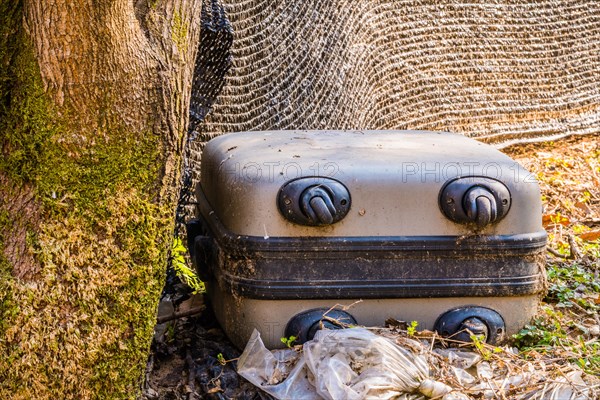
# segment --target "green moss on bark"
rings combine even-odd
[[[53,119],[50,103],[44,93],[39,72],[30,43],[26,39],[21,25],[22,17],[22,2],[9,0],[0,2],[0,64],[0,132],[2,157],[0,161],[0,169],[13,180],[30,181],[40,180],[38,166],[44,163],[50,141],[57,129]]]
[[[4,234],[19,215],[12,215],[0,207],[0,398],[25,399],[111,399],[134,398],[139,390],[154,326],[156,307],[162,287],[172,222],[171,206],[158,204],[157,196],[162,164],[161,138],[149,132],[132,132],[115,122],[95,132],[76,132],[70,128],[68,117],[58,117],[52,102],[45,93],[32,48],[20,25],[22,20],[20,2],[0,0],[0,152],[0,172],[14,185],[30,185],[35,190],[42,217],[39,225],[25,239],[41,268],[33,280],[23,281],[13,277],[12,267],[4,255]]]
[[[10,273],[11,269],[7,260],[2,251],[0,253],[0,341],[7,329],[9,321],[15,316],[18,311],[18,305],[13,301],[12,294],[10,290],[10,282],[12,281],[12,277]],[[0,209],[0,251],[4,248],[4,232],[6,232],[12,222],[7,212]],[[0,369],[0,381],[2,381],[4,377]]]
[[[171,29],[171,33],[172,39],[176,46],[179,52],[185,54],[187,48],[186,43],[187,45],[189,27],[182,17],[178,12],[175,12],[173,18],[173,25]]]

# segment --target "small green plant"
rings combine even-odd
[[[185,258],[186,249],[179,237],[175,237],[173,243],[171,250],[171,264],[180,280],[192,289],[194,294],[205,292],[205,285],[198,277],[196,273],[187,265]]]
[[[550,220],[552,224],[557,225],[562,225],[567,224],[569,223],[569,219],[565,217],[559,212],[558,212],[555,214],[550,216]]]
[[[490,351],[490,346],[486,345],[486,339],[485,335],[470,335],[470,338],[474,346],[480,354],[485,361],[489,361],[493,354],[501,353],[502,349],[498,347],[492,347]]]
[[[523,329],[513,336],[517,348],[524,349],[544,348],[542,347],[560,345],[561,341],[567,337],[567,333],[564,328],[562,322],[564,317],[562,313],[554,310],[551,306],[546,306],[542,308],[543,314],[533,320],[532,324],[526,325]]]
[[[560,357],[567,355],[566,360],[579,366],[587,373],[594,375],[600,375],[600,343],[594,340],[588,341],[585,335],[585,328],[573,321],[569,321],[562,313],[555,310],[549,306],[545,306],[542,314],[513,337],[515,346],[522,352],[523,356],[528,357],[529,352],[533,352],[534,356],[538,354],[556,354]],[[582,334],[576,334],[579,330]]]
[[[233,362],[239,360],[239,356],[238,358],[233,358],[228,360],[226,359],[225,358],[222,353],[218,353],[216,357],[219,364],[223,366],[227,364],[228,363]]]
[[[417,333],[417,329],[418,323],[417,321],[411,321],[411,322],[407,327],[407,332],[408,336],[413,336]]]
[[[288,338],[284,337],[280,338],[281,342],[285,344],[288,348],[292,348],[294,343],[297,339],[297,337],[292,335],[293,336],[286,337]]]
[[[600,292],[600,284],[593,274],[577,264],[571,265],[549,265],[547,272],[550,285],[546,301],[553,302],[558,302],[557,307],[570,308],[575,304],[589,311],[598,311],[599,307],[594,300]]]
[[[175,337],[175,328],[174,324],[170,323],[168,324],[167,325],[167,329],[165,335],[167,342],[170,343],[174,341]]]

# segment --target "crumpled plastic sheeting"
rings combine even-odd
[[[431,349],[412,339],[404,338],[396,341],[360,328],[318,331],[314,339],[304,344],[301,352],[291,349],[270,351],[265,348],[258,331],[254,332],[238,362],[238,373],[255,385],[278,399],[295,399],[306,400],[321,399],[336,400],[383,399],[406,400],[425,400],[429,398],[444,400],[471,400],[469,394],[486,399],[496,399],[499,392],[521,386],[528,389],[519,394],[510,396],[514,400],[591,400],[594,396],[582,377],[582,372],[577,370],[566,372],[562,378],[550,379],[532,364],[512,374],[500,373],[477,353],[456,349]],[[441,368],[449,373],[448,377],[455,387],[430,379],[436,368]]]
[[[425,356],[394,344],[391,340],[373,333],[365,329],[356,328],[337,330],[319,330],[312,341],[305,343],[300,354],[290,350],[270,352],[265,348],[258,332],[254,332],[237,364],[239,374],[277,399],[326,399],[331,400],[388,399],[423,400],[430,397],[436,397],[448,400],[458,397],[442,397],[451,391],[450,387],[442,383],[429,379],[429,369]]]
[[[256,386],[278,399],[316,400],[321,399],[310,382],[314,380],[312,375],[309,379],[309,372],[306,367],[306,363],[302,355],[290,349],[284,350],[278,350],[271,353],[264,345],[257,330],[254,331],[238,361],[238,373]]]
[[[315,377],[315,386],[318,394],[329,400],[346,399],[350,400],[367,399],[392,399],[403,393],[415,393],[415,392],[443,394],[451,389],[443,384],[429,379],[429,367],[424,356],[398,346],[388,339],[374,334],[366,329],[347,329],[343,330],[319,330],[314,339],[303,346],[303,354],[308,367]]]

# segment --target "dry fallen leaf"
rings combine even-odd
[[[542,218],[542,222],[544,227],[550,226],[558,224],[565,226],[568,226],[570,223],[570,219],[562,215],[558,214],[545,214]]]
[[[596,230],[589,231],[578,235],[579,237],[580,238],[587,241],[594,241],[600,239],[600,229],[596,229]]]
[[[576,207],[581,210],[587,215],[589,215],[593,213],[593,211],[589,206],[589,205],[583,202],[579,202],[575,203],[575,207]]]

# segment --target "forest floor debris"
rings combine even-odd
[[[586,400],[599,398],[600,393],[600,378],[583,372],[577,365],[557,362],[547,357],[522,357],[517,348],[492,346],[476,341],[474,350],[472,344],[455,342],[441,338],[433,332],[410,334],[405,330],[394,328],[354,328],[350,329],[318,331],[314,339],[301,346],[269,352],[264,346],[256,330],[238,362],[238,373],[277,399],[333,400],[388,399],[424,400],[433,398],[447,400],[492,399]]]

